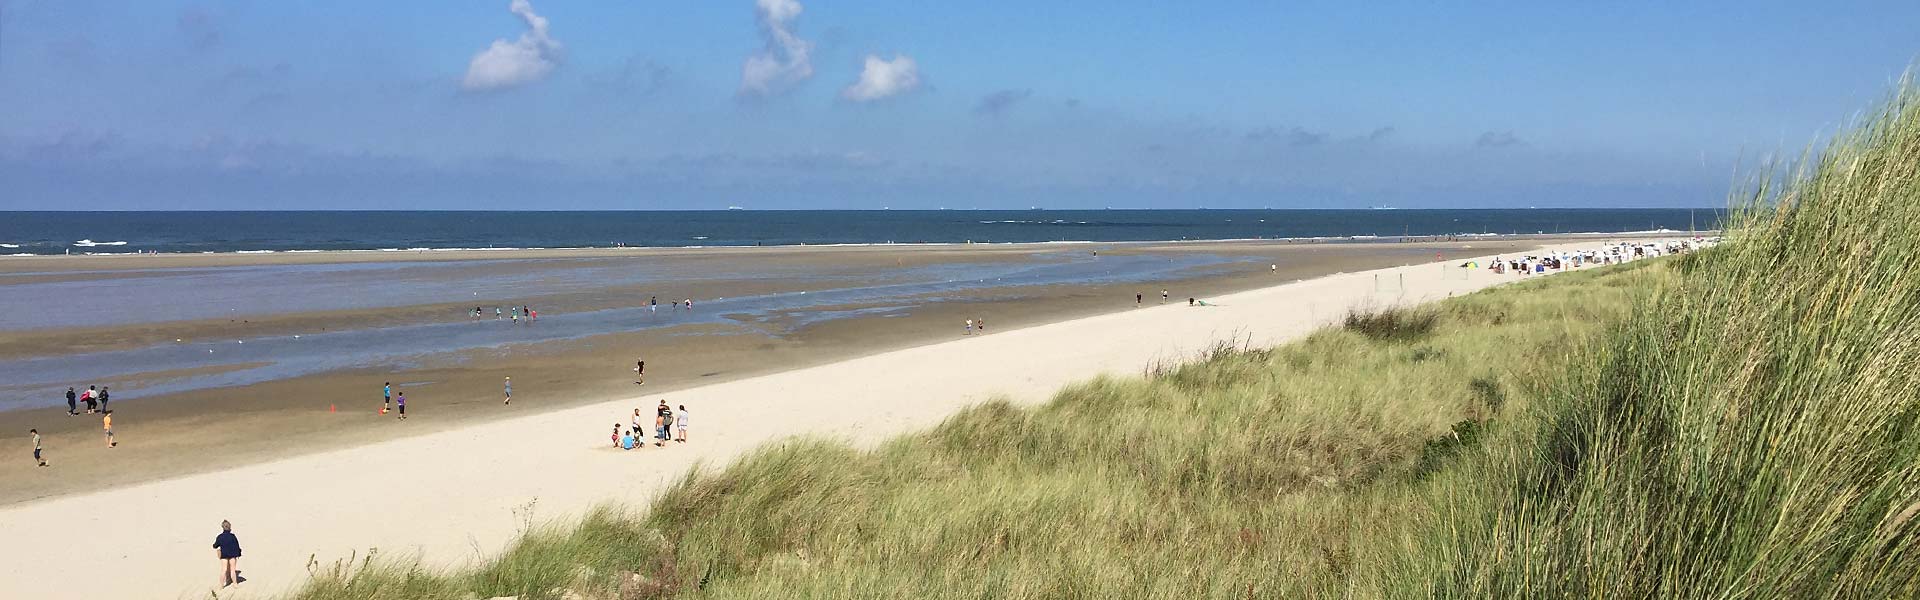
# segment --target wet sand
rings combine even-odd
[[[49,398],[44,408],[0,412],[0,430],[15,440],[30,426],[42,431],[54,469],[37,469],[26,459],[0,462],[0,505],[117,487],[451,429],[478,422],[567,408],[645,393],[654,394],[812,366],[959,338],[966,319],[986,319],[989,334],[1134,308],[1134,293],[1146,295],[1146,306],[1158,306],[1158,289],[1169,288],[1176,302],[1277,285],[1328,274],[1432,262],[1436,251],[1451,256],[1511,254],[1540,246],[1542,239],[1499,238],[1454,242],[1319,244],[1252,242],[1087,245],[1064,250],[1055,245],[658,250],[608,250],[607,254],[647,253],[662,260],[719,260],[788,261],[817,269],[853,274],[876,265],[1025,256],[1038,250],[1146,255],[1203,252],[1260,259],[1205,269],[1151,284],[1105,284],[978,288],[954,298],[886,313],[786,326],[780,314],[766,321],[701,324],[468,351],[405,371],[352,369],[250,385],[144,398],[117,398],[113,403],[118,448],[105,448],[99,415],[66,417],[63,400]],[[248,323],[196,322],[14,333],[13,352],[46,352],[45,340],[145,340],[293,331],[337,319],[333,314],[296,313],[246,319]],[[387,253],[348,253],[334,256],[314,254],[98,257],[35,261],[37,273],[90,272],[102,265],[151,261],[176,266],[259,264],[251,261],[396,260]],[[536,305],[561,310],[644,305],[647,299],[617,288],[535,299]],[[379,415],[381,383],[390,381],[409,398],[409,420]],[[395,323],[422,318],[446,319],[445,309],[471,305],[453,303],[387,309]],[[765,282],[739,281],[730,290],[806,289],[806,281]],[[631,368],[636,356],[647,359],[648,379],[644,388],[633,384]],[[514,377],[513,405],[501,405],[502,379]],[[432,253],[435,260],[472,260],[461,253]],[[534,263],[510,263],[499,268],[539,268]],[[500,259],[498,252],[474,252],[479,258]],[[355,324],[380,327],[385,320]],[[59,271],[63,262],[82,266]]]

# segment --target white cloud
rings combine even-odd
[[[509,9],[526,23],[528,30],[517,39],[511,42],[503,38],[494,40],[491,45],[474,56],[462,82],[462,88],[471,91],[493,90],[523,85],[543,79],[555,69],[559,62],[561,45],[550,36],[548,19],[534,12],[528,0],[512,0]]]
[[[812,43],[797,36],[793,30],[794,21],[804,9],[798,0],[756,0],[756,15],[766,46],[747,58],[743,66],[739,93],[746,95],[769,95],[808,78],[813,74],[810,58]]]
[[[843,90],[842,97],[857,102],[867,102],[880,100],[917,89],[920,83],[917,65],[912,58],[897,54],[891,61],[885,60],[876,55],[868,55],[865,59],[864,67],[857,81]]]

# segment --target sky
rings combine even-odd
[[[1723,205],[1730,186],[1777,157],[1794,158],[1885,98],[1920,54],[1920,2],[1365,2],[868,2],[817,0],[640,0],[192,1],[0,0],[0,210],[938,208],[1710,207]]]

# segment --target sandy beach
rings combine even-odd
[[[689,272],[732,272],[743,261],[779,272],[784,277],[752,281],[712,279],[697,282],[701,298],[812,290],[870,279],[899,265],[997,264],[1098,251],[1118,259],[1175,260],[1190,254],[1229,256],[1235,261],[1208,268],[1168,271],[1165,279],[1119,283],[1066,283],[1010,287],[984,282],[940,293],[937,299],[854,300],[692,322],[663,306],[659,315],[670,327],[607,331],[582,337],[520,342],[258,382],[152,395],[128,391],[124,384],[230,373],[253,363],[161,371],[128,368],[99,382],[112,385],[120,449],[104,448],[98,416],[66,417],[62,400],[48,393],[36,408],[0,411],[0,432],[38,428],[64,458],[56,478],[26,463],[0,462],[0,480],[20,483],[0,487],[0,505],[92,491],[386,440],[624,397],[636,391],[628,372],[638,354],[649,361],[648,391],[656,394],[959,338],[965,319],[987,319],[993,333],[1133,308],[1133,295],[1171,289],[1180,298],[1216,295],[1330,274],[1430,261],[1435,253],[1507,252],[1535,247],[1541,240],[1496,240],[1464,242],[1324,244],[1237,242],[1103,245],[1062,249],[1059,245],[653,250],[626,250]],[[18,354],[59,366],[76,345],[169,344],[173,338],[223,340],[322,333],[329,327],[378,336],[426,321],[449,322],[464,329],[471,306],[442,304],[385,306],[344,321],[336,309],[244,315],[229,319],[146,322],[105,327],[33,329],[0,333],[0,349],[12,338]],[[96,262],[176,261],[166,268],[250,268],[319,260],[328,254],[46,258],[30,271],[36,276],[122,277],[124,286],[148,285],[152,271],[91,271]],[[528,251],[507,261],[454,256],[436,260],[452,270],[433,271],[425,278],[526,278],[550,269],[606,269],[605,261],[633,261],[590,250],[585,258],[552,259],[563,251]],[[648,299],[643,284],[618,284],[535,295],[528,301],[548,315],[597,314],[586,311],[635,310]],[[380,386],[387,381],[408,394],[418,418],[399,428],[378,414]],[[510,375],[516,383],[516,404],[500,406],[501,382]],[[348,262],[386,259],[391,253],[337,253]],[[490,314],[474,328],[534,332],[494,323]],[[824,312],[855,315],[820,320]],[[83,264],[65,271],[49,265]]]
[[[1133,374],[1153,360],[1183,360],[1218,340],[1239,339],[1259,346],[1285,342],[1343,315],[1350,307],[1428,301],[1522,278],[1470,270],[1466,278],[1444,276],[1440,263],[1323,276],[1216,296],[1204,307],[1157,303],[956,339],[914,344],[809,366],[708,384],[693,379],[616,400],[522,408],[516,415],[433,426],[438,408],[424,408],[405,427],[435,428],[429,433],[395,433],[398,423],[355,417],[383,434],[338,435],[336,449],[290,454],[272,449],[279,441],[228,440],[224,434],[180,434],[179,448],[234,445],[239,453],[283,458],[89,492],[70,492],[0,508],[0,525],[14,541],[0,550],[0,594],[9,597],[200,597],[214,583],[215,569],[208,547],[221,519],[232,520],[247,549],[245,597],[260,597],[300,582],[310,558],[326,563],[377,548],[381,556],[414,555],[431,564],[454,564],[502,547],[525,522],[573,517],[597,503],[616,500],[637,506],[695,464],[719,465],[761,444],[797,435],[823,435],[864,443],[933,424],[960,407],[1001,396],[1021,403],[1044,400],[1062,385],[1102,374]],[[607,447],[607,426],[662,400],[691,409],[693,443],[625,452]],[[75,447],[53,445],[49,459],[62,465],[90,460]],[[295,421],[318,421],[324,417],[307,409]],[[153,452],[129,444],[108,453]],[[60,477],[61,469],[42,469],[31,477]],[[24,474],[7,473],[7,482],[28,481]],[[1563,248],[1595,247],[1597,242],[1573,242]],[[489,394],[475,405],[496,405]]]

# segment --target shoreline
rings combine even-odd
[[[1719,236],[1720,230],[1687,231],[1656,229],[1614,232],[1503,233],[1470,233],[1375,236],[1371,235],[1143,240],[1060,240],[1005,242],[890,242],[754,245],[601,246],[545,247],[450,247],[254,250],[186,252],[89,252],[58,254],[16,253],[0,254],[0,268],[15,260],[35,261],[49,259],[132,258],[142,260],[197,257],[236,262],[246,258],[301,258],[302,263],[321,264],[382,261],[343,260],[349,258],[384,257],[395,261],[568,258],[611,256],[637,256],[678,251],[775,251],[805,249],[936,248],[1015,249],[1025,246],[1048,248],[1063,245],[1162,245],[1260,243],[1308,243],[1312,244],[1466,242],[1477,240],[1586,239],[1598,238],[1643,239],[1667,239],[1682,236]]]
[[[106,557],[101,567],[115,576],[81,583],[91,594],[120,595],[197,584],[198,533],[208,524],[230,516],[255,549],[248,569],[258,582],[244,594],[275,591],[300,582],[306,557],[316,554],[323,564],[370,546],[444,565],[471,558],[472,550],[493,551],[516,531],[515,514],[539,505],[538,521],[573,515],[604,499],[642,502],[695,464],[720,465],[761,444],[794,435],[823,435],[866,444],[932,424],[959,408],[998,396],[1025,403],[1046,399],[1062,385],[1106,373],[1132,373],[1150,360],[1184,359],[1227,332],[1245,332],[1251,344],[1272,345],[1318,329],[1361,300],[1378,301],[1372,275],[1400,272],[1408,285],[1390,303],[1420,302],[1525,278],[1474,273],[1473,280],[1448,279],[1427,263],[1318,277],[1224,295],[1203,309],[1174,304],[1116,311],[971,338],[942,341],[809,367],[674,391],[666,400],[695,407],[694,445],[624,453],[604,449],[604,422],[661,398],[653,389],[642,394],[234,468],[0,507],[0,521],[26,541],[77,540],[61,557],[29,552],[45,543],[16,544],[0,551],[0,567],[26,590],[74,594],[73,582],[47,580],[70,554]],[[110,511],[78,521],[64,517],[69,501],[85,506],[142,506],[141,511]]]

